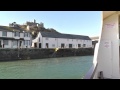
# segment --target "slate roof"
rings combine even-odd
[[[40,32],[42,36],[42,37],[46,37],[57,38],[61,38],[74,39],[78,39],[87,40],[91,40],[88,36],[78,35],[66,34],[53,32]]]
[[[6,31],[13,32],[13,30],[17,32],[18,31],[19,32],[23,32],[23,31],[27,32],[27,31],[19,27],[14,27],[4,26],[0,26],[0,31]]]

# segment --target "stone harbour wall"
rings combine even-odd
[[[37,59],[48,58],[63,57],[78,56],[82,56],[93,55],[94,53],[94,49],[92,48],[87,48],[71,49],[60,49],[57,51],[54,50],[56,49],[31,49],[33,48],[29,49],[28,48],[24,49],[0,49],[0,61],[6,61],[19,60],[23,60],[34,59],[32,60]]]

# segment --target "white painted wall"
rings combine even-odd
[[[43,44],[42,42],[43,46],[42,48],[46,48],[46,43],[49,43],[49,48],[56,48],[58,48],[56,47],[61,48],[61,46],[62,42],[65,46],[65,48],[69,48],[69,44],[72,44],[72,48],[78,48],[78,44],[81,44],[82,47],[80,48],[83,48],[83,44],[86,44],[86,47],[84,48],[92,47],[92,42],[90,39],[88,42],[85,40],[80,40],[72,39],[58,38],[48,38],[48,40],[46,40],[46,37],[43,37]],[[52,46],[53,43],[55,46],[55,47]]]
[[[56,48],[57,46],[57,40],[54,39],[56,38],[48,38],[48,39],[47,41],[45,37],[43,37],[42,40],[42,48],[46,48],[46,43],[50,44],[49,45],[49,48]],[[54,43],[55,47],[52,46]]]
[[[94,78],[98,78],[98,73],[101,71],[103,71],[103,76],[106,78],[110,78],[114,79],[116,78],[120,78],[119,61],[119,35],[118,31],[119,33],[118,22],[118,14],[116,13],[108,17],[103,21],[103,25],[101,34],[98,44],[99,42],[99,46],[97,58],[98,65]],[[115,24],[111,27],[107,27],[107,24]],[[108,48],[104,46],[107,45],[104,43],[108,43],[109,47]]]
[[[20,33],[20,38],[24,38],[24,34],[22,33]]]
[[[0,31],[0,37],[2,37],[2,31]]]

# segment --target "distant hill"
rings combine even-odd
[[[99,39],[99,36],[94,36],[96,37],[89,37],[93,40],[95,40]]]

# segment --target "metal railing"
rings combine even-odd
[[[98,65],[97,63],[96,65],[92,65],[92,66],[83,79],[93,79],[94,75],[95,75],[96,69]]]

